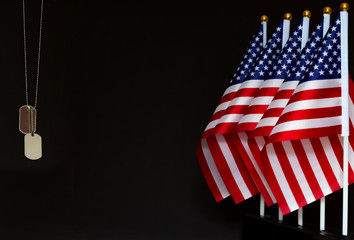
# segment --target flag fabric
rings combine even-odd
[[[258,89],[266,78],[270,69],[275,62],[281,52],[282,46],[283,21],[289,21],[283,19],[269,40],[263,54],[257,60],[257,64],[255,64],[245,80],[243,81],[238,90],[233,97],[233,98],[216,124],[214,132],[216,134],[230,134],[234,133],[240,119],[243,115],[244,112],[248,107]]]
[[[288,75],[285,71],[279,80],[276,75],[281,72],[272,73],[270,78],[264,82],[275,79],[275,83],[282,81],[285,75],[286,79],[281,83],[280,87],[269,84],[264,84],[264,88],[260,88],[257,96],[252,102],[246,114],[241,120],[238,126],[247,132],[238,132],[237,140],[238,149],[250,172],[259,175],[263,174],[262,169],[262,163],[260,159],[260,153],[265,144],[272,127],[268,122],[269,127],[263,124],[259,129],[258,126],[265,117],[271,119],[273,124],[275,118],[278,119],[281,113],[303,74],[310,64],[321,42],[321,38],[323,34],[323,22],[321,22],[313,33],[299,56],[298,52],[300,48],[296,48],[291,57],[298,57],[294,60],[287,61],[289,56],[283,55],[283,60],[278,63],[274,70],[287,68]],[[268,187],[259,187],[260,183],[255,181],[262,195],[269,196],[269,191],[267,180],[264,175],[262,178],[258,177],[257,179],[265,179],[263,185]],[[297,47],[299,42],[290,43],[297,39],[291,38],[284,48],[283,52],[288,52],[288,45]],[[265,197],[267,205],[271,205],[276,200]],[[249,170],[256,167],[261,169],[257,172]],[[297,30],[301,30],[301,25],[300,23]],[[269,90],[265,87],[271,86],[273,87]],[[299,32],[296,31],[293,33],[299,35]],[[268,107],[268,104],[272,98],[272,101]],[[261,122],[258,120],[262,116]],[[273,98],[274,92],[277,92]],[[242,120],[243,126],[241,125]],[[285,65],[287,63],[290,65]]]
[[[230,83],[223,95],[209,123],[206,128],[200,141],[197,147],[197,159],[205,179],[216,201],[220,201],[228,196],[233,195],[235,202],[241,201],[259,192],[249,174],[246,167],[239,157],[231,143],[229,137],[218,136],[218,139],[213,133],[214,127],[242,83],[263,51],[263,25],[261,24],[258,30],[254,35],[245,54]],[[228,167],[224,168],[220,172],[215,163],[214,158],[220,158],[220,157],[229,162]],[[228,189],[224,182],[223,177],[227,179],[228,183]]]
[[[303,34],[307,35],[306,31],[303,31],[303,18],[297,26],[288,40],[275,63],[270,69],[265,80],[264,80],[255,94],[253,99],[246,110],[244,112],[235,130],[237,132],[234,137],[235,145],[241,157],[245,163],[249,171],[264,199],[268,206],[269,206],[277,202],[262,171],[259,164],[253,155],[253,151],[257,150],[259,152],[260,147],[265,143],[264,139],[255,139],[254,145],[250,145],[247,140],[261,117],[277,91],[281,85],[301,51],[302,39]]]
[[[318,52],[307,72],[304,74],[271,132],[261,153],[262,168],[283,214],[296,210],[341,188],[342,182],[343,153],[341,131],[341,93],[340,18],[338,17],[334,22],[323,40]],[[354,89],[350,80],[350,128],[353,129],[352,121],[354,116],[352,99]],[[349,158],[349,183],[354,182],[353,163],[353,157]],[[353,156],[353,139],[350,137],[350,146],[349,155]]]
[[[220,132],[216,132],[220,122],[223,124],[225,113],[228,118],[233,118],[232,122],[227,122],[235,125],[237,118],[248,105],[251,100],[253,95],[266,77],[271,67],[275,62],[281,52],[282,47],[283,29],[283,20],[276,29],[264,50],[261,56],[257,59],[257,63],[253,66],[246,79],[242,83],[233,98],[224,112],[224,115],[219,120],[214,130],[216,134],[207,138],[207,141],[211,143],[209,146],[214,159],[214,161],[229,191],[236,203],[237,203],[246,199],[245,195],[241,195],[240,192],[246,192],[248,197],[252,196],[259,192],[259,191],[254,182],[255,178],[253,178],[249,175],[252,184],[256,187],[257,191],[251,192],[249,187],[247,188],[241,189],[238,181],[242,180],[241,183],[250,185],[246,178],[240,179],[240,174],[235,174],[235,165],[244,167],[246,172],[250,174],[249,170],[240,156],[235,145],[235,131],[230,133],[220,134]],[[221,151],[221,146],[227,146],[227,151]],[[275,200],[273,196],[269,196],[270,199]]]
[[[300,57],[296,60],[296,64],[292,68],[292,69],[288,74],[286,78],[278,90],[273,99],[260,119],[252,133],[252,136],[269,136],[272,130],[279,118],[282,112],[289,100],[295,89],[302,77],[307,71],[316,53],[317,53],[322,42],[323,30],[323,20],[316,28],[311,35],[310,39],[309,39],[301,53]]]

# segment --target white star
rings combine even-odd
[[[321,39],[321,38],[317,36],[315,39],[316,41],[320,41]]]
[[[282,65],[282,69],[284,70],[288,67],[285,65],[286,64]]]
[[[282,29],[279,27],[277,27],[276,31],[280,31]]]
[[[313,42],[311,42],[310,45],[311,47],[315,47],[317,45]]]
[[[324,71],[322,70],[319,71],[320,75],[324,75]]]
[[[289,58],[287,61],[288,65],[289,64],[292,62]]]
[[[327,56],[328,54],[327,50],[326,52],[325,50],[323,53],[323,56]]]
[[[324,64],[324,68],[327,69],[329,65],[328,64]]]
[[[310,76],[314,76],[314,72],[310,72],[309,74]]]
[[[330,69],[329,72],[330,76],[331,75],[333,74],[333,70]]]
[[[259,72],[260,76],[263,76],[265,74],[263,73],[265,72],[261,71]]]
[[[279,75],[281,75],[282,71],[278,70],[277,73]]]
[[[323,58],[319,58],[318,60],[320,64],[321,63],[323,62]]]
[[[300,67],[301,71],[305,71],[306,69],[307,68],[303,65]]]
[[[300,77],[301,75],[301,73],[297,71],[296,74],[295,72],[296,77]]]

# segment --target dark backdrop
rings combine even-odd
[[[236,206],[231,199],[215,202],[204,180],[196,160],[195,147],[253,34],[259,26],[259,18],[263,13],[269,16],[269,34],[287,12],[293,13],[293,27],[300,19],[304,9],[312,10],[311,27],[315,26],[322,17],[322,8],[328,4],[334,9],[333,18],[338,13],[339,1],[236,1],[231,5],[217,2],[199,4],[166,2],[162,4],[110,1],[82,1],[46,0],[45,5],[37,132],[43,137],[43,158],[37,161],[30,161],[23,156],[23,135],[18,130],[18,108],[25,103],[21,0],[0,2],[0,66],[1,71],[0,162],[0,239],[64,239],[68,240],[155,239],[240,239],[243,214],[258,212],[258,195]],[[40,0],[27,1],[27,21],[30,94],[30,102],[33,104]],[[340,231],[341,191],[327,198],[327,229]],[[318,202],[304,208],[304,225],[317,228],[318,224]],[[289,214],[284,221],[294,222],[296,214]],[[354,231],[354,219],[350,218],[350,231]],[[276,214],[274,207],[266,210],[270,214]]]

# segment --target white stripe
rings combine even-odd
[[[283,141],[282,144],[284,149],[286,153],[287,158],[289,159],[289,163],[293,171],[297,181],[305,198],[307,203],[310,203],[316,200],[310,187],[306,177],[300,164],[299,160],[296,155],[295,151],[290,141]]]
[[[304,82],[299,84],[296,88],[294,92],[295,93],[306,90],[318,89],[335,88],[340,88],[341,86],[341,79],[329,79],[327,80],[313,80]]]
[[[324,127],[328,127],[332,126],[341,125],[341,116],[336,116],[338,117],[321,118],[317,119],[297,120],[281,123],[276,125],[273,129],[270,135],[281,132],[286,131],[298,130],[303,129],[319,128]]]
[[[254,98],[252,102],[251,101],[250,106],[257,105],[269,105],[273,99],[275,97],[273,96],[261,96],[263,97],[258,97]]]
[[[338,161],[342,161],[341,159],[337,159],[336,154],[335,156],[334,150],[330,142],[328,137],[322,137],[320,138],[319,138],[325,153],[332,170],[337,180],[338,184],[342,187],[342,182],[343,172],[341,167]]]
[[[208,166],[214,180],[223,198],[230,196],[230,194],[226,187],[218,170],[216,166],[213,158],[209,149],[209,147],[206,139],[202,139],[201,142],[202,146],[202,150]]]
[[[258,121],[262,118],[263,114],[247,114],[246,116],[245,114],[239,122],[240,123],[255,123],[260,122]]]
[[[224,123],[235,123],[239,121],[242,117],[243,116],[245,115],[241,114],[227,114],[222,116],[217,124]]]
[[[335,98],[329,98],[315,99],[299,101],[288,104],[285,108],[282,114],[293,111],[311,109],[318,109],[332,107],[341,106],[341,98],[339,97]]]
[[[287,104],[289,101],[289,99],[275,99],[277,100],[273,100],[269,105],[267,109],[268,111],[268,109],[277,108],[285,108]]]
[[[218,121],[218,119],[216,120],[212,120],[214,121],[209,122],[204,131],[206,131],[213,128],[217,125]]]
[[[258,80],[247,80],[242,83],[239,89],[250,88],[259,88],[261,84],[262,84],[264,80],[260,80],[262,79]]]
[[[231,106],[240,105],[249,105],[250,103],[254,98],[255,97],[239,97],[235,98],[230,102],[229,107]]]
[[[309,139],[302,139],[300,140],[304,149],[308,159],[309,159],[309,163],[319,185],[322,191],[325,196],[332,192],[332,191],[323,172],[316,155],[314,150]]]
[[[267,154],[269,159],[269,162],[271,166],[273,174],[274,174],[276,179],[283,194],[286,202],[291,212],[299,208],[294,196],[288,183],[282,168],[276,155],[273,144],[267,144],[266,147]]]
[[[228,87],[225,91],[223,95],[223,96],[232,92],[236,92],[239,88],[241,84],[242,83],[237,83],[239,84],[235,84]]]
[[[268,79],[264,81],[263,82],[260,88],[280,87],[284,80],[285,79]]]
[[[239,136],[244,149],[249,157],[249,159],[250,159],[255,171],[256,171],[258,176],[261,180],[267,192],[274,203],[276,203],[276,200],[264,176],[250,149],[248,143],[248,138],[246,133],[244,132],[238,132],[238,134]]]
[[[224,102],[218,105],[213,114],[217,113],[218,112],[226,109],[229,105],[231,101],[227,101],[225,102]]]
[[[283,83],[280,87],[278,91],[287,90],[294,90],[297,86],[299,82],[298,80],[292,80],[294,81],[289,81],[283,82]]]
[[[245,199],[246,199],[252,196],[241,174],[234,158],[223,135],[217,134],[216,136],[215,134],[218,143],[229,168],[238,187],[240,191],[244,198]]]
[[[267,117],[269,118],[264,118],[260,120],[256,127],[257,128],[267,126],[275,126],[279,118],[280,117]]]

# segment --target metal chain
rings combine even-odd
[[[34,123],[33,119],[34,115],[33,112],[35,108],[36,110],[37,104],[38,94],[39,82],[40,66],[41,46],[42,32],[43,12],[44,4],[44,0],[41,0],[40,24],[39,29],[39,37],[38,50],[37,63],[36,80],[36,84],[35,97],[34,104],[33,108],[29,107],[29,116],[30,122],[29,124],[31,129],[32,137],[34,133]],[[23,24],[23,31],[24,53],[24,65],[25,81],[26,101],[26,105],[29,106],[28,80],[27,61],[27,49],[26,44],[27,46],[26,37],[26,23],[25,4],[25,0],[22,1]]]
[[[33,107],[36,108],[37,106],[38,92],[39,84],[40,64],[41,48],[42,30],[43,14],[44,4],[44,0],[41,0],[40,24],[39,29],[39,37],[38,50],[37,63],[36,84],[35,100],[34,105]],[[27,60],[27,51],[26,44],[27,46],[26,39],[26,25],[25,4],[25,0],[22,1],[23,5],[22,9],[23,15],[23,30],[24,50],[24,64],[25,80],[26,100],[26,105],[29,105],[28,88],[28,81]]]

